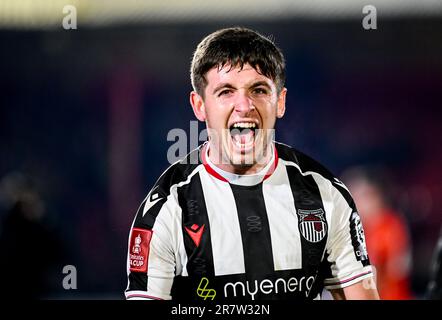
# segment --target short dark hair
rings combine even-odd
[[[260,73],[274,81],[279,93],[284,86],[285,78],[285,63],[283,55],[280,49],[275,45],[273,41],[254,31],[246,28],[238,27],[234,27],[219,30],[205,37],[198,45],[194,53],[191,65],[191,80],[193,88],[199,95],[204,96],[204,92],[207,82],[205,76],[208,71],[216,66],[220,69],[229,64],[233,67],[238,67],[243,68],[244,64],[249,64]]]

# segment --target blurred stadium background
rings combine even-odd
[[[442,192],[442,137],[440,133],[442,116],[442,1],[346,0],[211,1],[59,0],[0,0],[0,192],[1,283],[2,294],[20,293],[30,297],[62,299],[121,299],[126,284],[125,273],[126,238],[137,207],[155,181],[168,165],[167,150],[173,143],[165,139],[172,128],[181,128],[189,132],[189,120],[195,120],[187,99],[190,89],[189,68],[192,52],[202,37],[218,28],[239,25],[252,28],[272,37],[284,52],[287,62],[287,114],[277,125],[276,140],[295,146],[319,160],[338,175],[356,166],[377,166],[388,172],[393,183],[390,190],[394,208],[403,215],[410,233],[411,255],[410,283],[414,298],[423,299],[429,278],[430,262],[441,224]],[[377,8],[377,30],[362,29],[362,7],[369,4]],[[66,30],[62,28],[63,8],[68,3],[77,9],[77,30]],[[78,270],[77,290],[63,290],[64,265],[74,265]]]

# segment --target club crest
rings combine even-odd
[[[325,214],[322,208],[315,210],[306,210],[298,209],[299,226],[302,236],[308,241],[314,243],[321,241],[325,236],[327,232],[327,223],[325,218]]]

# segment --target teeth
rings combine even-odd
[[[252,122],[238,122],[240,123],[236,123],[232,126],[235,128],[256,128],[256,124]]]

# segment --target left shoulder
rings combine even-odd
[[[329,170],[316,160],[302,152],[290,146],[277,142],[275,144],[279,159],[284,161],[287,165],[294,165],[303,175],[312,174],[318,174],[323,178],[328,180],[332,182],[338,180]]]
[[[275,141],[275,146],[278,154],[279,159],[283,161],[285,165],[292,165],[296,167],[300,172],[303,176],[312,175],[318,179],[326,183],[330,183],[333,187],[332,189],[339,191],[349,204],[353,202],[353,200],[348,189],[343,182],[338,179],[333,173],[319,162],[308,155],[292,147]]]

